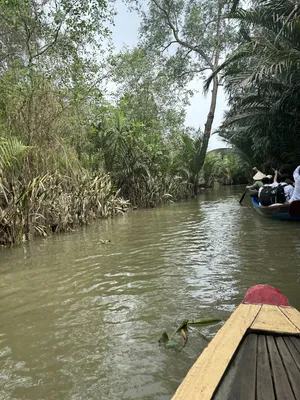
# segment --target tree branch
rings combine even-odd
[[[168,45],[163,48],[162,53],[169,48],[172,44],[177,43],[176,39],[175,41],[171,41]]]
[[[212,69],[209,67],[205,67],[200,69],[195,70],[185,71],[178,76],[178,78],[180,78],[186,75],[195,73],[199,73]]]
[[[75,0],[75,3],[71,4],[69,8],[67,9],[65,13],[64,18],[62,18],[55,32],[53,40],[49,43],[43,46],[37,53],[33,55],[31,59],[36,58],[42,55],[50,49],[48,48],[50,48],[56,44],[62,25],[66,17],[72,9],[72,8],[76,2]]]
[[[168,12],[159,4],[157,0],[151,0],[156,6],[165,16],[166,21],[169,26],[171,29],[174,37],[177,43],[189,49],[194,51],[200,55],[206,62],[213,71],[213,64],[207,55],[197,46],[192,45],[185,41],[180,38],[178,34],[178,30],[171,20]]]
[[[191,50],[187,50],[189,51],[185,54],[184,58],[185,60],[188,56],[193,50],[189,49]]]
[[[31,59],[36,58],[42,55],[50,49],[57,41],[60,30],[62,26],[62,21],[61,21],[58,27],[55,32],[54,37],[54,39],[52,41],[41,48],[40,51],[39,51],[31,57]]]
[[[215,22],[219,22],[218,19],[219,18],[215,18],[211,20],[206,23],[205,24],[206,29],[210,24]]]

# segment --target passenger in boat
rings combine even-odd
[[[262,181],[263,186],[260,187],[258,191],[258,199],[259,197],[261,192],[264,187],[267,187],[272,186],[270,180],[269,176],[265,176],[267,177],[262,178],[261,183]]]
[[[255,167],[254,166],[253,171],[255,174],[253,177],[253,184],[245,187],[248,189],[253,190],[259,191],[259,188],[263,187],[262,178],[266,177],[266,175],[264,174]]]
[[[262,180],[257,180],[259,181],[254,181],[256,182],[251,185],[246,186],[247,189],[254,190],[259,190],[259,188],[263,187],[263,185],[261,181]]]
[[[289,202],[293,194],[294,189],[291,176],[284,174],[286,175],[280,174],[276,169],[273,183],[269,183],[271,182],[269,177],[262,178],[263,187],[259,189],[258,198],[260,205],[267,206],[271,206],[285,204]]]
[[[260,191],[259,196],[259,201],[261,205],[268,206],[272,206],[285,204],[289,203],[294,191],[293,183],[291,175],[285,174],[279,174],[277,170],[275,172],[274,182],[271,184],[265,184],[264,186]],[[263,191],[262,193],[262,189],[266,187],[270,188]]]
[[[275,174],[274,182],[272,186],[275,187],[280,185],[284,187],[284,190],[285,200],[284,204],[290,203],[294,192],[293,179],[290,175],[286,174],[279,174],[277,170],[276,169]]]
[[[282,184],[284,184],[284,191],[286,200],[285,203],[287,203],[291,202],[292,197],[295,190],[294,185],[293,177],[287,174],[281,176]]]
[[[294,189],[293,194],[289,202],[291,202],[295,201],[300,200],[300,164],[295,170],[293,174],[293,178],[294,178],[295,185]]]
[[[269,177],[270,184],[273,184],[274,180],[274,177],[271,175],[267,175],[268,179]]]
[[[261,193],[263,189],[269,187],[269,188],[273,187],[273,184],[271,183],[273,179],[271,181],[270,177],[272,178],[272,176],[265,176],[267,177],[262,178],[261,183],[262,181],[263,186],[259,188],[258,192],[258,196],[257,201],[258,201],[260,205],[262,205],[260,199]],[[266,204],[268,204],[267,202]]]

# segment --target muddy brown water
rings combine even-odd
[[[103,400],[126,399],[170,399],[176,389],[206,343],[194,332],[190,334],[187,347],[180,353],[160,348],[157,342],[163,330],[172,333],[176,323],[187,318],[218,317],[225,320],[241,300],[246,289],[257,283],[267,283],[275,286],[284,292],[294,306],[300,308],[300,223],[267,220],[255,213],[247,199],[244,207],[240,207],[238,201],[243,191],[241,187],[206,190],[199,198],[150,210],[139,210],[111,220],[100,221],[71,234],[59,235],[43,241],[35,241],[18,249],[0,249],[0,399],[31,399],[99,399]],[[221,324],[203,328],[202,332],[211,339]],[[112,241],[103,245],[102,240]]]

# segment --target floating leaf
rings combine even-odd
[[[221,320],[220,319],[208,318],[206,319],[197,319],[192,321],[188,321],[188,324],[191,325],[210,325],[215,324],[221,322]]]
[[[163,332],[163,333],[159,340],[158,341],[160,345],[165,345],[169,342],[169,338],[167,333],[165,332]]]
[[[171,336],[171,338],[174,336],[183,329],[187,330],[187,328],[188,320],[186,319],[187,320],[183,320],[179,325]]]
[[[181,351],[185,345],[185,343],[183,344],[173,339],[169,339],[169,337],[167,333],[165,332],[164,331],[158,342],[160,346],[164,346],[167,349],[178,351]]]
[[[183,338],[184,342],[184,347],[185,347],[188,341],[188,337],[186,331],[183,329],[181,329],[180,333]]]
[[[187,339],[187,335],[185,330],[183,329],[181,329],[180,333],[184,340],[186,341]]]
[[[163,333],[159,340],[159,344],[167,349],[169,349],[177,351],[181,351],[186,345],[188,341],[188,330],[196,331],[196,333],[209,343],[209,339],[207,338],[194,327],[191,325],[198,325],[202,326],[215,324],[221,321],[220,319],[210,318],[204,318],[202,319],[198,319],[191,321],[187,319],[183,320],[178,326],[172,335],[171,334],[170,338],[166,332]],[[183,343],[180,343],[172,338],[178,333],[183,339]]]
[[[176,341],[172,339],[171,339],[165,344],[165,348],[172,350],[179,351],[181,351],[185,345],[183,345],[183,344]]]

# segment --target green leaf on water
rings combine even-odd
[[[204,319],[198,319],[191,321],[188,322],[189,325],[212,325],[221,322],[221,320],[219,319],[211,318],[208,318]]]
[[[180,351],[187,345],[188,339],[188,329],[195,331],[205,340],[209,343],[209,339],[204,336],[201,332],[199,332],[197,328],[193,327],[193,325],[198,326],[202,326],[215,324],[220,322],[220,319],[212,318],[201,318],[203,319],[198,319],[190,321],[187,319],[183,320],[177,327],[173,334],[169,337],[167,333],[163,331],[163,333],[159,340],[159,345],[171,350]],[[182,338],[184,343],[180,343],[173,339],[178,333]]]
[[[185,330],[183,329],[181,329],[180,333],[184,340],[185,341],[187,341],[187,334]]]
[[[165,345],[169,342],[169,338],[167,333],[165,332],[163,332],[163,333],[159,340],[158,341],[160,345]]]
[[[185,329],[187,329],[188,319],[184,320],[178,325],[178,326],[174,332],[171,336],[171,338],[174,336],[183,329],[187,330]]]
[[[158,342],[159,342],[159,345],[164,347],[167,349],[171,350],[180,351],[182,350],[184,346],[180,343],[177,341],[173,339],[169,339],[169,337],[167,333],[165,332],[163,332]]]
[[[188,341],[188,337],[187,332],[185,329],[181,329],[180,333],[182,337],[184,342],[184,346],[182,347],[185,347]]]
[[[181,351],[183,349],[184,345],[181,343],[172,339],[171,339],[165,344],[165,348],[168,349],[177,351]]]

